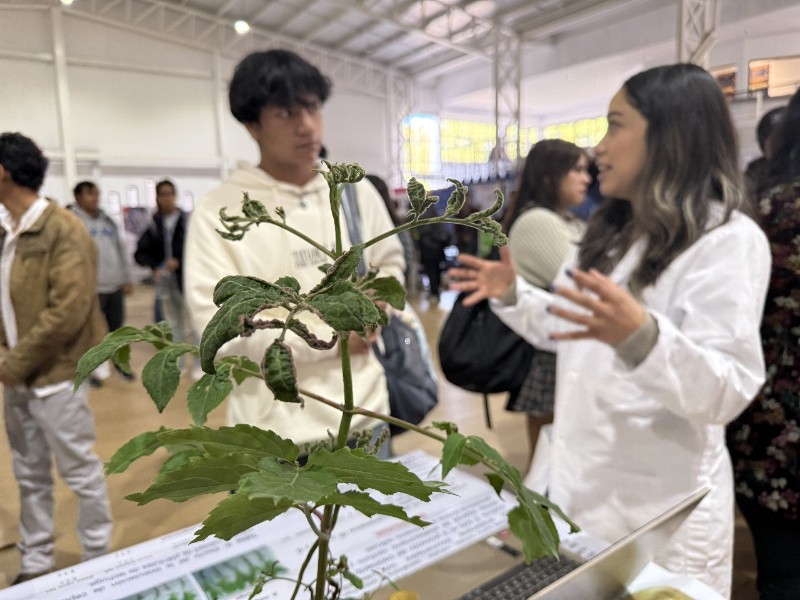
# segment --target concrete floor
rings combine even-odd
[[[217,498],[207,497],[179,504],[159,500],[139,508],[124,498],[127,494],[143,490],[154,477],[156,468],[152,465],[135,463],[125,473],[109,477],[108,484],[115,524],[113,544],[115,550],[198,523],[216,503]],[[104,462],[125,442],[135,435],[162,426],[183,427],[191,422],[185,405],[176,400],[160,415],[138,380],[132,383],[114,375],[99,389],[91,391],[90,400],[95,416],[98,440],[96,450]],[[481,396],[464,391],[449,384],[442,378],[439,404],[428,418],[455,422],[462,431],[481,435],[520,469],[527,461],[527,444],[523,417],[503,410],[505,399],[502,395],[490,397],[494,427],[491,431],[485,427]],[[10,453],[5,436],[0,436],[0,489],[4,490],[0,513],[0,588],[7,586],[17,573],[20,558],[15,547],[18,509],[17,489],[11,468]],[[62,481],[56,477],[56,558],[59,568],[65,568],[80,561],[80,548],[74,528],[76,508],[75,497]],[[740,517],[737,521],[736,556],[734,571],[734,600],[755,600],[758,596],[755,590],[755,564],[749,533]],[[436,350],[435,340],[441,323],[454,299],[453,292],[444,292],[440,303],[429,303],[424,296],[415,304],[430,339],[432,351]],[[128,323],[141,328],[151,319],[153,292],[149,286],[139,286],[128,300]],[[408,433],[394,439],[394,450],[400,453],[421,447],[435,455],[440,451],[435,442]],[[132,361],[135,371],[139,373],[150,354],[144,347],[134,347]],[[210,414],[209,426],[224,425],[224,407]],[[184,376],[177,398],[181,398],[192,381]]]

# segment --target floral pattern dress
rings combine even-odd
[[[762,226],[770,242],[773,262],[771,279],[761,328],[762,342],[767,370],[766,382],[752,404],[728,427],[727,441],[733,462],[737,495],[748,499],[786,519],[797,522],[800,517],[800,179],[773,189],[760,203]]]

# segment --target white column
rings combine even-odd
[[[72,189],[77,182],[76,157],[72,132],[71,111],[63,28],[63,13],[61,7],[52,7],[51,12],[53,39],[53,51],[59,125],[63,157],[65,189],[64,196],[58,200],[69,203]]]
[[[217,150],[217,156],[219,163],[220,179],[223,180],[227,178],[228,160],[224,142],[224,115],[226,110],[226,106],[224,100],[224,92],[225,88],[221,71],[221,56],[219,50],[212,51],[212,68],[213,74],[212,78],[214,111],[215,115],[215,127]]]
[[[412,80],[393,72],[387,75],[387,107],[386,111],[387,119],[387,141],[389,145],[389,167],[388,174],[390,188],[406,185],[402,180],[402,153],[404,141],[403,134],[403,119],[408,116],[413,106],[414,90]]]
[[[520,67],[521,53],[520,37],[510,30],[499,27],[495,29],[493,68],[493,81],[495,93],[495,108],[496,142],[493,163],[491,167],[494,175],[504,176],[510,167],[506,150],[507,144],[516,144],[515,160],[519,159],[520,154],[519,141],[521,71]]]

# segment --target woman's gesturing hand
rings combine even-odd
[[[581,330],[551,334],[554,340],[596,339],[614,346],[621,342],[640,327],[646,318],[645,308],[627,291],[593,268],[587,272],[574,268],[570,275],[577,285],[577,289],[558,286],[554,288],[554,293],[565,298],[589,312],[576,312],[554,305],[549,306],[550,313],[585,328]]]
[[[515,279],[515,273],[507,246],[499,248],[500,261],[486,260],[464,254],[459,254],[459,261],[463,267],[449,269],[449,275],[453,281],[449,287],[461,292],[473,292],[462,301],[465,306],[471,306],[487,298],[495,298],[504,296],[509,290]]]

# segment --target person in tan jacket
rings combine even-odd
[[[86,383],[73,392],[76,365],[83,353],[101,340],[106,330],[95,291],[97,252],[89,233],[76,216],[38,194],[48,162],[34,142],[19,133],[4,133],[0,135],[0,317],[0,381],[4,387],[4,414],[15,474],[20,490],[20,538],[21,568],[15,584],[51,571],[54,567],[53,486],[51,463],[54,456],[58,471],[78,497],[78,532],[86,560],[110,550],[111,516],[102,466],[93,449],[95,434]]]

